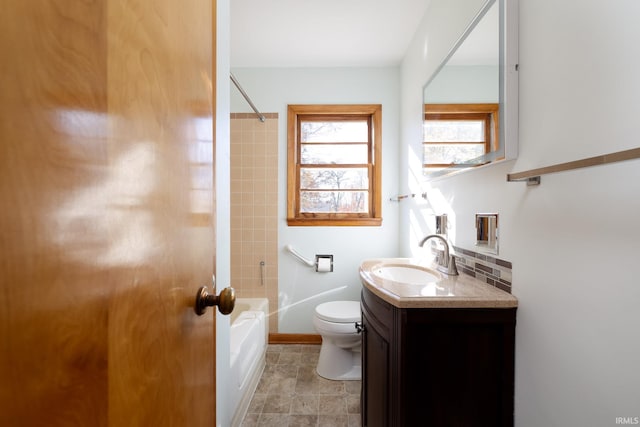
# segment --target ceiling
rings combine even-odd
[[[231,43],[231,67],[367,67],[399,65],[429,4],[429,0],[231,0]]]

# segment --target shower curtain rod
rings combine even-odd
[[[264,115],[260,113],[247,94],[242,88],[241,86],[235,77],[231,72],[230,74],[230,78],[231,80],[242,95],[254,111],[258,117],[258,118],[261,122],[265,122],[265,117]]]

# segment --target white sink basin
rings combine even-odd
[[[400,284],[417,285],[421,285],[440,280],[440,276],[438,273],[427,268],[415,265],[403,264],[381,264],[371,269],[371,273],[379,278],[393,281]]]

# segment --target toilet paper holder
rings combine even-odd
[[[325,254],[319,254],[321,255],[315,254],[315,272],[333,272],[333,255]]]

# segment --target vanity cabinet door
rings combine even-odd
[[[363,326],[362,357],[362,371],[361,414],[363,427],[384,427],[392,425],[391,418],[390,403],[393,398],[391,389],[392,361],[392,330],[390,326],[393,322],[392,307],[364,289],[362,295],[362,322]]]
[[[389,398],[388,395],[390,385],[388,380],[389,368],[389,343],[372,324],[365,313],[363,311],[362,320],[364,326],[363,335],[363,356],[362,407],[362,423],[363,427],[367,427],[386,426],[389,414],[388,407]]]

